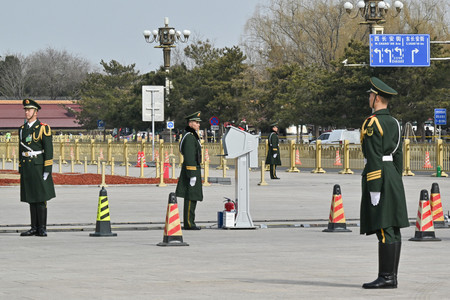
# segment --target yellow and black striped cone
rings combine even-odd
[[[167,212],[166,217],[164,233],[163,237],[163,241],[157,244],[159,246],[188,246],[190,245],[184,242],[183,241],[181,226],[176,195],[175,193],[170,193],[169,195]]]
[[[408,241],[442,241],[435,237],[435,233],[434,229],[432,216],[431,211],[430,203],[427,190],[422,190],[420,196],[418,212],[416,223],[415,236]]]
[[[111,232],[110,216],[109,209],[107,194],[106,190],[103,186],[99,194],[99,199],[97,215],[96,229],[95,233],[91,233],[90,236],[100,237],[104,237],[117,236],[117,234]]]
[[[431,208],[432,212],[433,222],[435,228],[444,228],[446,227],[445,222],[442,204],[441,200],[440,191],[438,183],[433,183],[431,189]]]
[[[323,232],[350,232],[352,231],[346,228],[346,223],[342,199],[341,190],[340,185],[336,184],[333,189],[333,193],[331,206],[329,219],[328,228],[323,230]]]

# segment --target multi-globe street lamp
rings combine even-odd
[[[144,30],[143,34],[147,43],[159,42],[159,45],[155,46],[155,48],[163,48],[164,66],[165,70],[168,74],[170,66],[170,62],[171,48],[174,48],[176,43],[179,42],[185,43],[188,41],[190,34],[190,30],[182,30],[184,32],[176,31],[174,27],[169,27],[169,18],[165,16],[164,21],[165,26],[157,29],[159,30]],[[169,92],[169,85],[167,75],[166,77],[165,87],[166,89],[166,97]]]
[[[388,14],[391,8],[391,4],[385,1],[381,0],[359,0],[356,5],[357,10],[354,16],[351,16],[351,18],[355,18],[359,16],[363,17],[366,21],[359,24],[369,25],[369,30],[371,34],[383,34],[384,32],[382,24],[386,22],[385,18]],[[403,7],[403,3],[400,1],[395,1],[393,5],[396,10],[396,14],[393,16],[396,17],[400,13]],[[354,7],[352,3],[347,2],[343,5],[350,16]]]

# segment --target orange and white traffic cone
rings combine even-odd
[[[334,166],[342,166],[341,158],[340,157],[339,150],[337,150],[336,153],[336,157],[335,161]]]
[[[206,147],[205,152],[205,161],[208,162],[210,161],[208,150]]]
[[[145,154],[142,150],[141,154],[141,158],[140,160],[143,165],[144,168],[147,168],[148,166],[146,162]]]
[[[102,161],[104,159],[103,150],[103,148],[100,148],[100,152],[99,157]]]
[[[420,196],[418,212],[416,223],[415,236],[408,241],[442,241],[435,237],[435,233],[434,229],[430,203],[427,190],[422,190]]]
[[[329,219],[328,228],[323,230],[323,232],[350,232],[352,231],[346,228],[346,222],[345,218],[343,205],[341,192],[340,185],[336,184],[333,189],[333,193],[331,206]]]
[[[429,151],[426,151],[425,160],[425,162],[423,168],[430,169],[434,168],[433,167],[430,162],[430,160]]]
[[[444,214],[443,211],[441,199],[439,187],[438,183],[433,183],[431,189],[431,206],[433,223],[435,228],[442,228],[446,227],[445,224]]]
[[[164,168],[164,175],[163,173],[164,178],[169,178],[169,168],[171,167],[169,159],[169,156],[167,151],[165,151],[165,155]]]
[[[300,160],[299,150],[297,148],[296,151],[295,165],[302,165],[301,161]]]
[[[176,195],[175,193],[170,193],[169,196],[167,212],[166,217],[163,241],[157,244],[159,246],[189,246],[189,244],[183,242],[182,232]]]
[[[135,167],[140,167],[141,165],[141,159],[143,152],[139,151],[138,150],[137,159],[137,165],[136,163]]]

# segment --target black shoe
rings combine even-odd
[[[46,228],[42,226],[40,226],[37,231],[37,234],[35,235],[42,237],[47,237],[47,235]]]
[[[184,227],[184,230],[201,230],[201,228],[196,226],[194,227]]]
[[[22,236],[34,236],[38,234],[37,228],[36,227],[32,227],[31,229],[25,232],[23,232],[19,235]]]
[[[275,178],[271,178],[274,179],[279,180],[281,178],[277,177],[273,177]]]
[[[379,276],[375,281],[368,283],[363,284],[362,288],[369,289],[384,289],[397,288],[397,284],[395,279],[395,275],[391,274],[389,275],[379,275]]]

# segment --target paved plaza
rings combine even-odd
[[[301,169],[301,173],[288,173],[283,170],[277,171],[282,180],[270,180],[266,172],[267,186],[258,186],[260,171],[250,171],[250,213],[257,228],[253,230],[229,230],[217,229],[217,212],[224,208],[223,197],[235,197],[234,170],[226,172],[231,179],[232,185],[213,184],[204,188],[204,201],[197,206],[197,219],[202,231],[183,231],[183,238],[189,247],[156,247],[162,240],[168,195],[175,190],[175,184],[164,187],[145,185],[107,186],[113,233],[118,237],[89,237],[95,228],[99,191],[99,186],[56,186],[56,198],[48,202],[48,238],[20,237],[18,232],[29,229],[29,205],[19,202],[19,186],[0,187],[0,254],[2,259],[0,287],[0,299],[263,299],[446,299],[450,293],[450,229],[436,229],[436,235],[442,242],[412,242],[407,240],[414,236],[414,226],[402,230],[403,245],[399,271],[399,288],[394,290],[365,290],[361,288],[362,283],[374,280],[377,274],[377,241],[375,236],[359,236],[360,174],[340,175],[334,170],[324,174],[310,174],[311,169]],[[429,191],[433,182],[439,183],[445,214],[450,208],[450,179],[431,177],[427,174],[418,174],[413,177],[404,177],[410,221],[414,223],[417,213],[420,190],[425,189]],[[322,233],[327,223],[335,183],[341,186],[347,226],[353,232],[343,233]],[[220,177],[223,171],[212,169],[210,176]],[[139,168],[130,169],[130,175],[138,176]],[[146,176],[150,176],[155,168],[146,168]],[[183,210],[183,201],[179,198],[179,211]],[[117,166],[116,175],[124,172]]]

